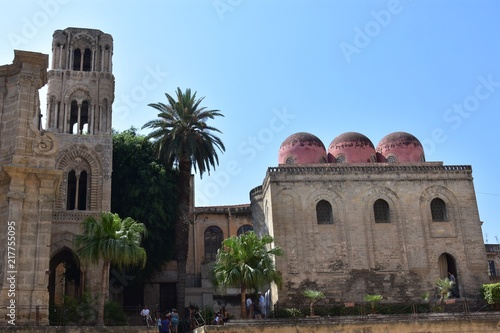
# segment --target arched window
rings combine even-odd
[[[221,246],[223,239],[223,234],[221,229],[215,226],[211,226],[205,230],[204,238],[205,256],[205,260],[214,261],[216,258],[217,251]]]
[[[333,218],[332,207],[330,203],[325,200],[321,200],[317,203],[316,208],[317,224],[333,224]]]
[[[378,223],[389,223],[390,221],[390,214],[389,207],[388,203],[384,200],[383,199],[380,199],[376,200],[373,206],[375,222]]]
[[[251,225],[244,225],[239,228],[238,228],[237,232],[237,236],[238,236],[245,233],[249,231],[253,231],[253,226]]]
[[[87,47],[84,51],[83,60],[83,71],[91,71],[91,50],[88,48]]]
[[[441,199],[440,198],[436,198],[431,201],[430,207],[431,209],[432,221],[437,222],[447,222],[446,206],[445,202]]]
[[[74,50],[73,55],[73,69],[74,71],[78,71],[80,70],[81,58],[82,57],[81,50],[78,48]]]
[[[67,196],[66,210],[87,210],[87,194],[88,182],[87,172],[83,171],[78,174],[74,170],[70,170],[68,174],[67,185]]]

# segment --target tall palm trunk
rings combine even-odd
[[[179,164],[179,198],[178,215],[176,224],[175,235],[176,237],[175,242],[177,261],[178,280],[177,287],[177,306],[181,318],[184,317],[186,281],[186,266],[188,251],[189,236],[190,214],[191,192],[191,162],[189,158],[183,158]]]
[[[246,303],[246,289],[243,285],[240,290],[240,314],[241,318],[247,318]]]
[[[96,325],[99,326],[104,326],[104,308],[105,302],[108,297],[109,287],[109,279],[110,265],[110,261],[104,261],[102,269],[102,275],[101,294],[99,297],[98,307],[97,312],[97,321]]]

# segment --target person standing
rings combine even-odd
[[[266,309],[265,298],[261,292],[259,290],[258,295],[258,307],[259,307],[262,318],[266,318]]]
[[[171,324],[170,322],[171,328],[171,330],[169,330],[173,333],[177,333],[178,332],[179,316],[179,315],[176,309],[172,309],[171,320]]]
[[[168,318],[169,317],[165,315],[162,320],[161,325],[161,333],[169,333],[170,327],[170,322]]]
[[[246,301],[246,308],[247,318],[249,319],[253,318],[253,303],[250,295],[248,295]]]

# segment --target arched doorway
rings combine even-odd
[[[456,297],[460,297],[459,292],[459,278],[457,272],[456,262],[453,256],[447,253],[442,253],[439,258],[438,261],[439,270],[441,279],[450,278],[450,274],[452,274],[455,280],[456,285],[454,289],[454,293]]]
[[[63,305],[65,296],[77,299],[79,299],[82,291],[81,284],[81,278],[82,274],[80,269],[80,265],[76,256],[69,248],[65,247],[52,257],[50,261],[49,290],[49,304],[58,306]]]

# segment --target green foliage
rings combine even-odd
[[[451,291],[455,283],[448,278],[443,278],[445,279],[440,279],[436,281],[436,285],[439,295],[439,300],[443,305],[445,300],[449,298],[451,295]]]
[[[144,267],[146,260],[146,254],[143,248],[140,246],[142,238],[147,232],[144,225],[128,217],[122,220],[118,215],[108,212],[103,212],[99,220],[89,215],[82,223],[83,234],[76,235],[74,239],[76,248],[76,252],[82,260],[97,264],[101,259],[116,265],[119,267],[139,265]]]
[[[297,308],[285,308],[281,310],[278,310],[275,314],[276,317],[279,318],[297,318],[302,317],[304,316],[302,310],[301,310]]]
[[[485,300],[488,304],[500,304],[500,283],[495,283],[493,284],[485,284],[482,286],[482,290],[483,296]]]
[[[127,317],[121,306],[115,302],[106,302],[104,309],[104,318],[106,326],[127,326],[128,322]]]
[[[376,304],[382,300],[384,298],[380,295],[376,294],[369,294],[364,296],[364,300],[370,303],[371,309],[373,314],[375,312]]]
[[[314,290],[305,290],[303,293],[304,296],[310,300],[310,316],[314,316],[314,304],[319,300],[325,297],[324,293],[322,291]]]
[[[265,235],[259,238],[255,232],[251,231],[243,234],[225,239],[222,243],[222,247],[218,250],[215,263],[213,269],[214,282],[217,287],[243,287],[256,290],[268,283],[274,282],[280,286],[282,282],[281,276],[274,266],[273,256],[280,256],[284,254],[281,248],[275,247],[268,250],[266,246],[273,242],[273,238],[269,235]]]
[[[64,296],[64,301],[62,306],[52,308],[51,315],[51,325],[57,325],[61,326],[64,325],[73,326],[94,325],[97,317],[96,304],[96,299],[91,297],[90,293],[83,293],[79,300],[68,296]]]
[[[216,260],[211,273],[213,283],[216,288],[239,287],[241,291],[241,317],[245,319],[246,313],[246,309],[245,299],[246,291],[251,289],[256,290],[273,281],[277,286],[281,286],[282,282],[281,274],[276,269],[274,263],[274,256],[279,256],[283,255],[283,250],[278,247],[267,249],[273,243],[273,238],[269,235],[265,235],[259,238],[255,232],[250,231],[238,236],[233,236],[224,240],[217,253]]]
[[[168,103],[155,103],[147,105],[158,110],[157,119],[147,122],[142,128],[148,128],[152,130],[145,139],[153,141],[153,147],[156,158],[165,165],[178,169],[178,194],[175,203],[178,208],[175,224],[175,253],[177,261],[177,307],[182,309],[185,305],[186,271],[186,259],[188,254],[189,226],[191,222],[190,206],[192,202],[191,197],[191,187],[192,169],[199,172],[201,178],[206,171],[210,175],[210,169],[218,164],[218,151],[225,152],[225,147],[221,140],[214,134],[221,133],[218,129],[207,124],[208,120],[222,115],[219,110],[208,110],[200,105],[204,98],[197,98],[196,93],[187,88],[184,93],[178,87],[175,98],[165,93]],[[181,311],[180,316],[184,316]]]
[[[176,185],[177,173],[166,167],[156,160],[152,143],[143,136],[137,134],[137,129],[133,128],[119,133],[113,132],[113,165],[111,209],[121,216],[128,216],[144,224],[149,232],[147,240],[143,245],[147,254],[148,260],[144,269],[133,269],[128,271],[128,275],[135,276],[134,280],[129,282],[139,284],[161,268],[164,263],[174,258],[174,228],[177,206],[177,189]]]

